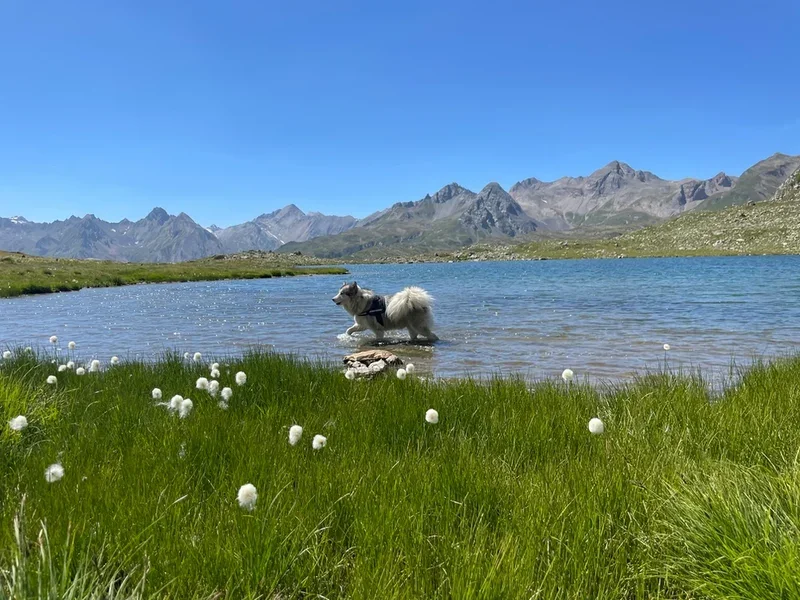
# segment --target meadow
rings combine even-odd
[[[319,265],[319,261],[305,257],[256,252],[227,255],[179,263],[126,263],[83,259],[47,258],[0,251],[0,298],[27,295],[80,290],[84,288],[111,287],[135,284],[265,278],[315,274],[347,274],[346,270],[340,267]],[[317,266],[298,266],[298,262],[310,264]]]
[[[571,384],[559,376],[533,384],[515,379],[431,381],[413,375],[349,381],[338,368],[255,351],[242,357],[186,357],[168,354],[152,362],[104,362],[96,373],[76,350],[31,352],[11,348],[0,366],[0,399],[3,417],[0,452],[0,598],[385,598],[800,598],[800,483],[797,460],[800,442],[800,358],[753,365],[730,388],[713,394],[699,375],[647,374],[619,387],[588,386],[577,372]],[[196,380],[210,377],[213,361],[219,361],[219,386],[232,388],[226,409]],[[165,406],[176,393],[193,401],[183,417]],[[604,433],[594,436],[587,426],[592,417],[604,421]],[[289,443],[289,427],[304,427],[299,443]],[[257,501],[250,493],[236,500],[245,483],[255,486]],[[328,438],[324,448],[311,447],[315,434]],[[431,407],[439,413],[438,423],[424,418]],[[246,384],[237,385],[237,372],[246,373]],[[26,417],[27,427],[20,429],[18,414]],[[66,359],[77,363],[59,372]]]

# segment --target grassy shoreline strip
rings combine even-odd
[[[0,525],[0,597],[34,597],[43,585],[53,597],[96,598],[111,586],[126,598],[491,598],[789,598],[800,594],[796,570],[800,524],[800,357],[754,366],[714,400],[700,377],[650,373],[612,391],[554,378],[532,385],[518,379],[427,381],[415,376],[349,382],[340,371],[279,355],[259,353],[194,361],[168,354],[155,363],[104,361],[97,372],[58,371],[50,356],[13,350],[0,365]],[[219,360],[219,383],[233,391],[224,408],[206,388],[212,360]],[[194,404],[184,418],[164,405],[177,393]],[[63,480],[48,483],[44,470],[55,462],[63,466]],[[237,492],[251,483],[259,494],[242,507]],[[594,436],[586,426],[592,417],[602,418],[606,432]],[[9,424],[20,414],[28,419],[26,428],[14,431]],[[304,427],[298,444],[290,444],[290,426]],[[316,434],[328,438],[325,447],[311,446]],[[88,364],[77,349],[69,355],[80,365]],[[435,423],[424,418],[430,408],[439,412]]]
[[[272,254],[268,259],[256,258],[211,258],[181,263],[121,263],[106,261],[43,258],[0,252],[0,298],[81,290],[85,288],[113,287],[146,283],[166,283],[250,279],[322,274],[337,275],[346,274],[347,270],[341,267],[320,265],[299,266],[292,263],[292,257],[278,257]]]

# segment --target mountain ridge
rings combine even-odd
[[[222,228],[212,225],[204,228],[183,211],[175,217],[159,206],[137,221],[106,222],[91,214],[48,223],[34,223],[21,216],[0,219],[0,248],[44,256],[106,259],[143,262],[174,262],[248,250],[314,253],[323,257],[336,258],[370,249],[402,247],[410,252],[451,249],[483,241],[520,239],[547,232],[555,233],[592,228],[640,228],[694,210],[719,210],[727,206],[768,199],[790,174],[800,168],[800,157],[777,153],[748,168],[738,177],[721,172],[708,179],[664,180],[650,171],[638,170],[616,159],[585,176],[566,176],[547,182],[532,176],[514,183],[507,191],[494,181],[475,193],[454,181],[416,201],[397,202],[360,219],[349,216],[329,216],[316,211],[306,213],[292,203],[243,223]]]

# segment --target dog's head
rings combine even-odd
[[[346,308],[351,305],[354,299],[358,296],[360,289],[355,281],[351,283],[344,283],[336,296],[332,298],[333,302],[338,305],[344,305]]]

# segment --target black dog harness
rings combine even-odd
[[[384,326],[384,316],[386,312],[386,301],[384,296],[374,296],[366,310],[357,316],[373,316],[381,326]]]

